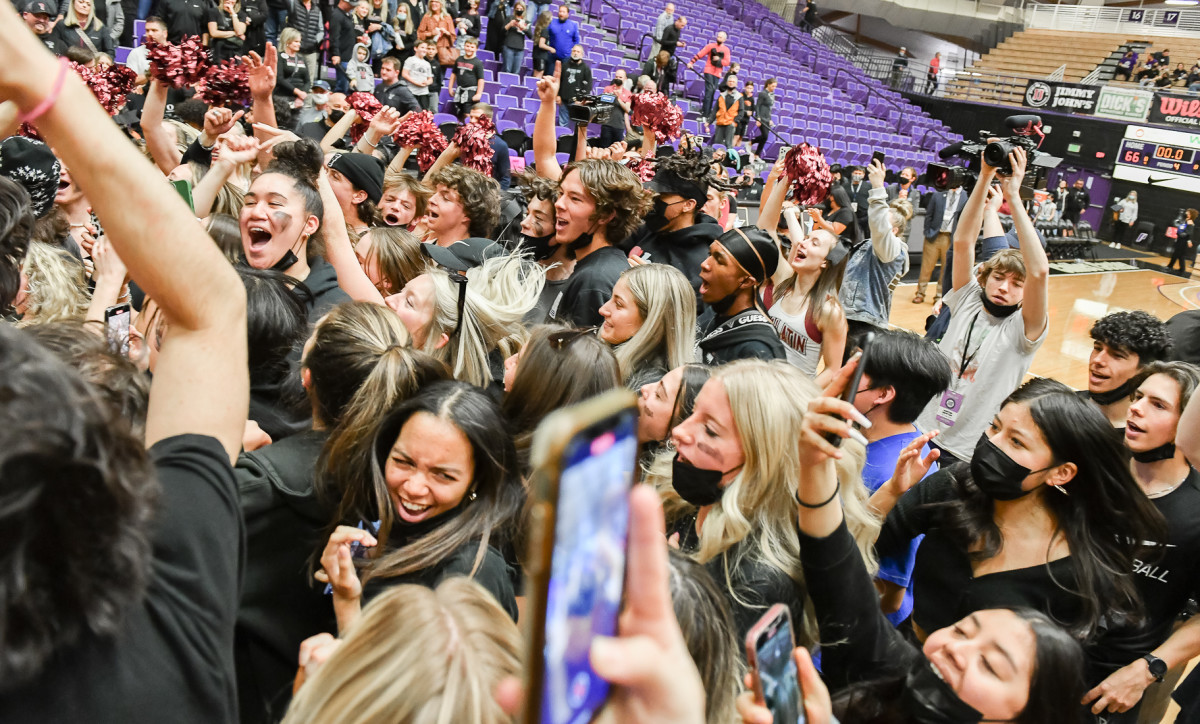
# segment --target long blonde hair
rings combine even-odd
[[[820,394],[814,382],[786,361],[739,360],[715,369],[712,379],[719,379],[725,388],[745,459],[741,469],[725,489],[720,501],[711,508],[699,533],[698,560],[703,564],[725,553],[723,581],[719,579],[735,598],[739,598],[732,584],[732,572],[739,567],[743,558],[750,557],[782,572],[797,582],[802,582],[796,502],[800,464],[798,443],[802,419],[808,404]],[[877,567],[873,547],[881,523],[869,509],[860,471],[865,460],[865,448],[848,440],[841,447],[847,453],[837,464],[846,522],[870,571]],[[653,482],[664,499],[665,507],[677,511],[686,506],[671,486],[669,476],[664,480],[659,474]],[[817,637],[810,616],[803,630],[813,642]],[[660,454],[668,460],[673,450]],[[735,545],[747,540],[750,545]],[[662,470],[658,462],[652,467]]]
[[[458,721],[479,724],[500,724],[514,721],[496,703],[492,692],[500,681],[522,672],[522,642],[517,626],[484,588],[469,579],[451,578],[432,589],[416,585],[401,585],[384,592],[368,606],[339,647],[317,673],[294,697],[282,724],[450,724]]]
[[[614,348],[623,381],[628,382],[640,365],[648,361],[663,360],[668,371],[694,360],[696,313],[695,294],[688,279],[678,269],[666,264],[647,264],[631,268],[620,274],[630,291],[643,322],[637,332],[629,339]]]
[[[86,315],[90,303],[84,267],[77,259],[65,251],[41,242],[31,242],[22,268],[28,281],[27,295],[24,300],[24,312],[19,325],[23,326],[74,319],[82,320]]]
[[[502,255],[487,260],[481,265],[466,272],[467,286],[461,324],[446,344],[438,347],[442,334],[451,335],[458,321],[458,303],[459,286],[444,269],[435,268],[427,272],[433,281],[435,292],[434,312],[422,350],[446,361],[456,378],[485,388],[492,380],[488,357],[496,350],[503,360],[515,353],[529,336],[522,319],[536,304],[545,282],[545,273],[541,266],[531,263],[519,255]]]
[[[92,11],[89,16],[87,26],[82,26],[82,30],[100,31],[104,26],[104,23],[100,20],[96,11],[96,3],[106,1],[104,0],[93,0]],[[64,24],[68,26],[79,26],[79,20],[74,8],[74,1],[68,3],[68,8],[65,14]]]

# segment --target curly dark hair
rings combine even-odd
[[[0,694],[39,676],[48,661],[85,635],[110,636],[120,631],[125,615],[143,596],[151,558],[149,531],[158,485],[146,450],[92,388],[73,371],[35,341],[27,331],[0,324],[0,366],[5,372],[0,386],[0,504]]]
[[[679,152],[659,158],[656,162],[656,174],[665,172],[672,173],[683,180],[691,182],[697,185],[700,194],[693,199],[701,206],[706,202],[709,186],[724,186],[714,171],[710,159],[700,152],[692,150]]]
[[[562,179],[574,171],[579,174],[581,182],[595,202],[595,211],[590,219],[595,220],[612,215],[605,227],[606,237],[610,244],[616,244],[624,240],[641,225],[643,217],[648,213],[652,206],[654,194],[644,188],[640,179],[627,167],[616,161],[605,159],[587,159],[573,162],[564,167]]]
[[[1090,333],[1092,339],[1117,349],[1122,349],[1137,354],[1139,358],[1139,366],[1168,359],[1174,343],[1166,330],[1165,323],[1143,310],[1117,312],[1107,315],[1096,322],[1093,326]]]
[[[451,165],[440,170],[428,181],[431,187],[443,186],[456,192],[464,212],[469,221],[469,233],[472,237],[491,238],[500,219],[500,187],[496,180],[479,172],[460,165]]]
[[[20,282],[20,267],[26,255],[35,223],[29,194],[24,187],[6,177],[0,177],[0,315],[9,314],[19,290]]]
[[[550,201],[552,204],[557,201],[560,191],[558,183],[538,175],[532,169],[528,169],[513,180],[519,188],[527,203],[535,199]]]

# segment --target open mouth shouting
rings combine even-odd
[[[397,513],[403,520],[409,523],[416,523],[428,517],[433,508],[433,505],[424,505],[407,500],[402,497],[397,497]]]

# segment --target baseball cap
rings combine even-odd
[[[0,176],[5,176],[23,186],[30,195],[32,212],[39,218],[46,216],[52,209],[60,180],[61,165],[48,146],[42,142],[21,136],[12,136],[0,142]]]
[[[56,12],[52,10],[49,4],[43,0],[35,0],[27,5],[25,11],[27,13],[36,15],[39,14],[44,14],[54,18]]]
[[[312,83],[311,88],[314,89],[321,89],[327,92],[331,91],[331,87],[329,83],[325,80],[317,80]]]
[[[434,243],[422,243],[421,248],[422,252],[440,266],[452,271],[465,272],[482,264],[484,260],[500,253],[500,246],[492,240],[478,237],[473,237],[454,243],[447,247],[441,247]]]

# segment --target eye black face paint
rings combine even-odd
[[[281,211],[272,212],[272,217],[281,228],[279,229],[282,231],[290,228],[293,218],[291,214]]]

